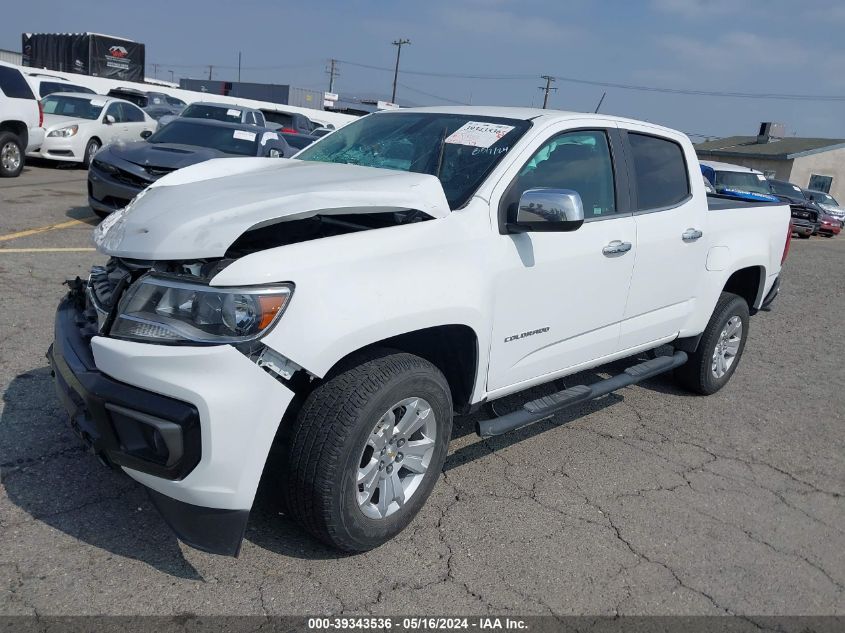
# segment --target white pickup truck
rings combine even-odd
[[[72,285],[56,316],[55,341],[48,354],[73,428],[104,461],[120,468],[149,489],[153,502],[182,541],[206,551],[236,555],[272,444],[282,460],[282,480],[274,485],[289,511],[311,534],[342,551],[366,551],[393,537],[411,521],[432,491],[446,457],[454,413],[469,414],[498,398],[599,365],[671,345],[673,352],[636,360],[623,373],[596,384],[575,386],[512,411],[477,423],[480,436],[499,434],[546,418],[571,405],[673,369],[682,386],[707,395],[723,387],[737,368],[749,331],[749,317],[774,300],[789,241],[790,207],[707,197],[693,146],[685,135],[659,126],[608,116],[529,109],[469,107],[416,109],[370,115],[334,132],[290,159],[246,158],[208,161],[162,178],[96,228],[94,242],[109,261]]]

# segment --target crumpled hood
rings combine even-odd
[[[127,143],[116,143],[109,145],[106,151],[123,160],[142,166],[147,166],[171,169],[179,169],[215,158],[222,158],[236,155],[230,155],[216,149],[196,146],[178,144],[150,143],[146,141],[139,141]]]
[[[436,218],[446,217],[450,209],[439,180],[435,176],[351,165],[325,163],[276,158],[240,158],[236,159],[216,159],[182,169],[162,178],[142,192],[124,209],[110,215],[94,230],[94,242],[100,252],[108,255],[142,260],[177,260],[223,256],[230,245],[246,231],[280,222],[320,215],[358,214],[416,209]]]

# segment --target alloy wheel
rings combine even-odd
[[[383,519],[393,514],[403,507],[417,491],[428,469],[435,448],[437,429],[435,414],[430,404],[422,398],[413,397],[404,399],[390,407],[378,420],[368,438],[360,458],[356,481],[357,487],[357,502],[362,512],[371,519]]]
[[[20,147],[15,143],[11,141],[7,141],[0,150],[0,162],[5,170],[12,172],[15,172],[20,166],[22,158]]]
[[[712,361],[711,370],[715,378],[720,379],[728,372],[735,361],[739,350],[743,332],[742,321],[739,316],[735,315],[728,319],[720,334],[715,347]]]

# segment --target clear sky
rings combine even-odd
[[[214,79],[236,79],[238,51],[243,53],[242,80],[286,83],[311,88],[327,89],[326,61],[332,57],[340,60],[336,92],[389,97],[393,72],[363,68],[351,63],[392,68],[396,50],[389,42],[401,37],[413,42],[402,50],[402,69],[409,71],[499,77],[471,79],[400,73],[399,99],[420,105],[441,104],[450,100],[477,104],[540,105],[540,74],[588,80],[686,90],[845,96],[845,0],[352,0],[290,1],[148,0],[113,4],[88,0],[8,1],[1,12],[0,47],[20,51],[20,32],[102,32],[145,42],[149,77],[158,62],[158,78],[208,76],[207,64],[215,64]],[[694,96],[605,88],[558,80],[549,107],[592,112],[606,89],[602,112],[658,122],[691,133],[710,135],[755,134],[760,121],[783,122],[789,135],[845,138],[845,101],[805,101]]]

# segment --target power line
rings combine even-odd
[[[769,99],[807,101],[845,101],[845,95],[792,94],[786,93],[759,93],[728,91],[714,91],[691,89],[683,89],[599,81],[554,75],[558,81],[609,88],[638,91],[698,96],[758,99]],[[502,75],[451,73],[411,70],[403,70],[404,74],[411,75],[444,78],[490,80],[496,81],[533,79],[536,75],[532,74],[522,74]],[[391,68],[359,63],[346,60],[338,60],[348,65],[367,69],[392,72]]]
[[[398,85],[412,92],[416,93],[432,98],[449,103],[452,103],[458,105],[472,105],[469,103],[444,97],[435,94],[429,93],[407,85],[400,82]]]

